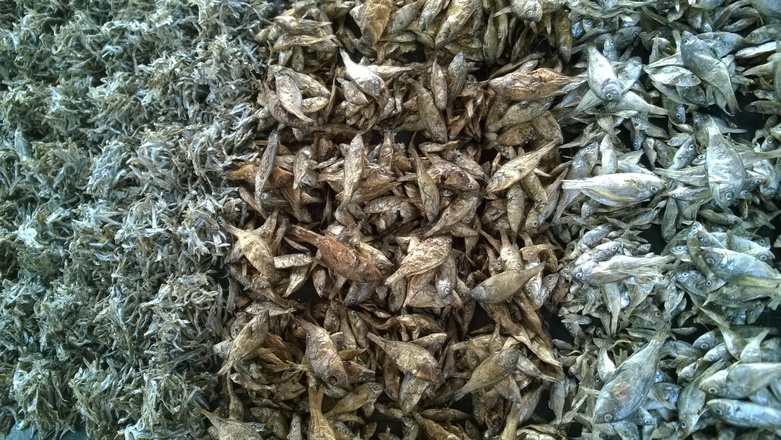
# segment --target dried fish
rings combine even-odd
[[[210,4],[199,4],[198,15],[176,2],[138,2],[126,8],[134,21],[101,7],[69,7],[68,20],[46,11],[64,9],[58,0],[44,7],[32,0],[22,15],[4,9],[3,51],[15,60],[2,66],[0,149],[0,307],[11,326],[4,326],[2,371],[10,372],[0,428],[20,413],[45,436],[71,426],[82,416],[92,436],[201,438],[206,424],[214,437],[396,438],[371,419],[375,407],[407,438],[560,437],[571,428],[583,437],[683,438],[711,430],[723,436],[762,436],[777,428],[779,340],[772,328],[752,327],[781,303],[781,276],[772,246],[781,184],[781,72],[777,0],[675,2],[671,1],[443,0]],[[549,396],[555,425],[525,425],[544,396]],[[468,395],[469,413],[446,409]]]

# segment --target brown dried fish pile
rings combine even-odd
[[[479,2],[415,2],[399,6],[383,0],[358,4],[297,2],[254,37],[270,62],[259,102],[260,154],[238,162],[228,176],[240,184],[239,193],[250,209],[246,224],[226,227],[237,240],[230,274],[242,288],[237,301],[244,307],[231,327],[233,337],[214,348],[223,356],[228,399],[223,417],[264,422],[278,438],[299,438],[303,430],[312,438],[394,437],[376,423],[402,425],[405,438],[477,438],[483,434],[513,436],[519,425],[532,416],[547,387],[564,377],[539,310],[567,292],[568,285],[556,274],[562,249],[546,235],[568,166],[557,153],[563,134],[550,110],[555,100],[586,80],[561,74],[561,62],[549,52],[529,53],[529,49],[551,35],[544,26],[525,23],[510,12],[492,16]],[[508,63],[484,81],[474,76],[500,58]],[[463,398],[471,400],[472,413],[449,407]],[[479,29],[497,42],[489,45],[471,36]],[[297,293],[310,284],[316,293],[313,298]]]

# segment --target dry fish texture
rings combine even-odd
[[[43,433],[66,431],[82,416],[94,437],[200,437],[227,438],[641,438],[768,437],[781,434],[781,338],[766,312],[781,303],[781,275],[776,261],[781,143],[781,58],[779,0],[628,1],[484,0],[221,2],[89,5],[32,2],[1,7],[0,176],[0,288],[4,427],[18,415]]]
[[[775,409],[780,404],[772,386],[776,363],[761,360],[762,346],[776,344],[777,329],[751,326],[764,321],[762,310],[778,306],[779,273],[768,235],[778,211],[778,139],[769,133],[778,123],[777,116],[759,117],[754,136],[734,123],[741,112],[756,112],[755,105],[735,96],[773,87],[773,80],[749,81],[761,60],[748,61],[737,53],[750,46],[739,26],[761,26],[761,19],[753,8],[727,2],[722,20],[713,21],[691,8],[684,31],[671,26],[683,13],[660,3],[638,15],[639,32],[631,44],[649,51],[638,52],[630,46],[615,52],[618,35],[606,20],[584,10],[581,26],[603,26],[604,32],[588,38],[589,28],[576,40],[588,64],[588,89],[571,91],[558,107],[566,119],[560,121],[565,133],[574,123],[587,124],[567,146],[576,148],[552,228],[567,245],[560,276],[573,279],[558,312],[573,341],[554,340],[572,381],[566,396],[550,394],[565,406],[563,420],[582,423],[582,435],[629,438],[685,438],[713,425],[724,436],[744,428],[745,438],[776,434],[775,411],[760,412],[756,401]],[[648,17],[671,27],[653,31],[642,24]],[[628,65],[639,52],[641,71]],[[608,66],[592,72],[592,58]],[[664,246],[648,241],[656,233]],[[766,382],[753,377],[763,371]]]
[[[313,255],[295,268],[311,280],[316,297],[304,296],[298,275],[281,273],[263,292],[245,282],[245,295],[259,301],[280,297],[296,318],[282,320],[278,340],[295,347],[288,370],[277,371],[301,388],[323,394],[322,414],[293,416],[300,393],[280,411],[293,422],[310,417],[310,437],[330,433],[352,437],[375,431],[373,410],[398,424],[403,438],[512,438],[517,435],[682,438],[708,426],[772,429],[776,415],[745,400],[779,403],[773,389],[778,365],[759,356],[769,330],[706,350],[691,342],[708,327],[718,327],[722,336],[757,321],[764,307],[776,308],[781,280],[769,244],[758,239],[777,213],[779,140],[775,115],[750,139],[731,121],[742,111],[771,114],[774,103],[741,103],[751,87],[774,100],[775,49],[768,45],[752,51],[739,32],[763,23],[750,4],[740,3],[694,6],[664,2],[495,3],[423,1],[400,5],[382,1],[317,7],[304,1],[284,12],[256,38],[276,71],[307,72],[309,79],[290,74],[258,101],[261,135],[278,148],[271,175],[294,175],[265,191],[250,222],[276,223],[277,253]],[[546,431],[524,427],[545,395],[554,414]],[[557,313],[570,338],[552,340],[540,309]],[[308,15],[331,23],[297,30],[282,26]],[[446,417],[447,407],[466,398],[471,415]],[[305,113],[300,102],[315,98],[317,89],[329,103]],[[260,167],[269,147],[236,168]],[[260,355],[243,368],[275,369]],[[316,332],[329,349],[322,353],[308,341]],[[234,173],[247,195],[260,190]],[[666,247],[647,241],[650,232],[659,231]],[[369,409],[348,418],[343,407]],[[253,386],[263,389],[275,380],[268,376]],[[751,377],[754,386],[741,386],[737,377]],[[753,59],[764,56],[770,64],[764,68]],[[346,16],[358,23],[359,33],[348,25]],[[564,69],[560,59],[580,62]],[[380,438],[394,438],[399,432],[385,431]],[[312,361],[331,359],[329,368]]]
[[[526,26],[508,10],[501,19],[502,48],[492,48],[492,58],[515,59],[487,82],[473,74],[485,61],[482,51],[469,50],[471,32],[493,19],[479,2],[422,3],[401,7],[382,1],[353,6],[333,4],[320,9],[313,3],[299,3],[276,18],[256,39],[270,61],[266,84],[275,84],[258,98],[261,139],[257,157],[238,161],[228,174],[253,212],[243,225],[225,225],[238,238],[233,269],[247,299],[264,307],[291,308],[290,315],[269,313],[269,334],[252,355],[234,363],[224,380],[235,390],[227,406],[247,405],[251,412],[272,411],[302,432],[309,437],[365,436],[379,412],[409,439],[419,434],[435,438],[476,438],[484,434],[509,436],[529,419],[549,386],[565,376],[539,310],[567,288],[567,279],[555,276],[563,250],[547,233],[568,168],[557,151],[564,137],[550,106],[586,80],[564,74],[552,53],[529,53],[519,46],[513,55],[509,42],[510,27]],[[447,405],[465,399],[472,411],[448,424]],[[409,63],[403,56],[424,44],[423,61]],[[321,97],[329,101],[321,107],[305,107],[305,101]],[[542,38],[541,31],[529,29],[524,41]],[[361,34],[354,34],[346,22],[348,16],[357,23]],[[307,389],[309,412],[300,410]],[[312,295],[300,290],[311,282]]]

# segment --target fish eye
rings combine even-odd
[[[727,200],[732,200],[734,196],[732,192],[730,191],[728,191],[724,193],[724,198]]]
[[[607,99],[608,100],[612,100],[613,98],[613,96],[611,92],[607,92],[606,91],[605,96]]]
[[[537,228],[539,226],[539,222],[536,220],[535,219],[532,223],[532,227],[535,228]]]
[[[703,342],[700,345],[699,343],[700,349],[705,350],[709,348],[709,345],[707,343]]]
[[[650,189],[652,193],[657,193],[658,191],[658,190],[657,186],[653,185],[651,187],[650,185]]]
[[[605,414],[603,417],[603,419],[604,421],[609,423],[610,422],[613,420],[613,415],[611,414]]]
[[[707,390],[709,394],[716,394],[718,391],[716,387],[711,387]]]
[[[675,114],[675,118],[679,120],[682,120],[684,116],[683,112],[679,111],[678,110]]]
[[[714,258],[710,257],[709,257],[705,259],[706,263],[710,265],[715,265],[716,262]],[[706,284],[711,282],[709,281],[707,281]]]
[[[643,420],[643,424],[646,425],[650,425],[652,424],[652,420],[649,418],[644,418]]]
[[[619,246],[616,244],[612,246],[611,247],[611,251],[613,252],[617,252],[619,250]]]
[[[339,382],[338,378],[334,375],[330,375],[327,379],[330,385],[337,385]]]
[[[716,408],[714,409],[713,410],[714,414],[718,415],[716,416],[720,416],[724,413],[723,412],[720,408]]]
[[[578,273],[573,274],[574,277],[579,280],[582,278],[583,274],[580,272],[576,272]]]
[[[768,261],[768,257],[765,255],[761,255],[757,258],[761,261],[766,262]]]
[[[680,428],[685,429],[686,429],[688,425],[687,424],[685,421],[680,421],[679,424]]]

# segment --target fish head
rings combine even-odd
[[[607,398],[598,398],[594,408],[593,421],[598,424],[609,423],[616,421],[615,419],[616,401],[609,397]]]
[[[379,396],[384,390],[384,385],[381,384],[376,382],[373,382],[368,384],[368,395],[372,398],[380,397]]]
[[[578,281],[582,281],[584,279],[586,270],[583,264],[580,266],[574,267],[571,272],[572,277],[576,280]]]
[[[686,113],[685,109],[682,104],[677,106],[675,106],[674,111],[672,115],[675,121],[679,123],[684,123],[686,118]]]
[[[681,270],[676,272],[674,276],[675,280],[680,283],[684,285],[689,285],[691,280],[695,278],[697,272],[693,270]]]
[[[737,198],[732,184],[715,184],[710,186],[711,192],[714,202],[721,207],[726,209],[732,206],[736,203]]]
[[[688,247],[685,245],[676,245],[678,246],[673,246],[670,250],[671,255],[672,255],[679,259],[680,260],[688,259],[689,258],[688,253]]]
[[[349,380],[343,365],[340,359],[334,358],[329,364],[328,372],[326,379],[329,385],[338,387],[344,389],[350,389]]]
[[[702,391],[707,393],[711,395],[718,395],[725,384],[727,376],[727,370],[721,370],[706,378],[700,383],[699,388]]]
[[[699,40],[695,35],[685,30],[682,34],[681,43],[683,46],[687,46],[692,48],[696,47]]]
[[[717,268],[723,268],[725,261],[725,256],[720,253],[718,249],[710,247],[701,247],[701,255],[707,266],[712,269]]]
[[[648,178],[639,182],[641,189],[653,196],[666,189],[665,181],[654,176],[648,176]]]
[[[616,101],[620,100],[621,96],[621,88],[618,82],[613,80],[609,80],[602,84],[601,90],[605,98],[609,101]]]
[[[713,399],[706,404],[709,411],[718,418],[723,419],[729,416],[734,410],[733,401],[726,399]]]
[[[438,364],[424,364],[419,373],[419,377],[427,381],[440,384],[440,383],[444,382],[444,377],[442,373],[441,368]]]
[[[606,11],[609,10],[613,9],[618,4],[617,0],[599,0],[599,4],[602,9]]]

